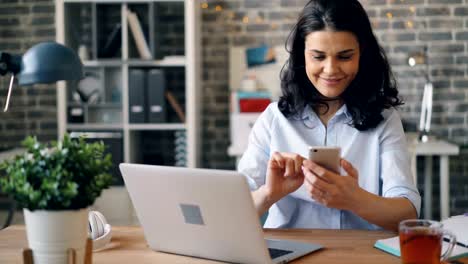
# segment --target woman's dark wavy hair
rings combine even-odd
[[[384,109],[403,104],[398,95],[397,86],[385,53],[378,43],[373,33],[370,21],[364,9],[357,0],[311,0],[304,8],[286,43],[286,48],[290,55],[281,72],[281,83],[282,93],[278,105],[281,112],[287,117],[300,114],[308,104],[314,109],[318,105],[326,105],[326,101],[306,76],[304,54],[306,37],[309,33],[322,30],[345,31],[353,33],[357,38],[360,46],[361,54],[359,65],[359,70],[355,78],[346,89],[341,96],[345,103],[352,118],[350,125],[361,131],[375,128],[383,119],[382,113]]]

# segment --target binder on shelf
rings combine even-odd
[[[127,18],[129,26],[133,36],[139,54],[142,59],[150,60],[153,59],[148,43],[143,33],[142,27],[139,20],[138,19],[137,15],[133,12],[129,10],[128,10],[127,14]]]
[[[185,123],[185,114],[182,107],[179,103],[174,95],[170,91],[166,91],[165,95],[169,103],[173,109],[176,113],[182,123]]]
[[[166,104],[165,99],[166,83],[164,73],[162,70],[156,69],[152,69],[148,71],[147,77],[148,111],[148,123],[162,123],[166,121]]]
[[[145,102],[145,74],[144,70],[138,69],[130,69],[129,72],[129,123],[144,123],[146,118],[145,117],[145,111],[146,107]]]

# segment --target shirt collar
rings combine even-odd
[[[319,117],[317,115],[308,104],[303,110],[301,114],[299,119],[304,121],[307,125],[309,128],[313,128],[317,126],[321,122]],[[345,118],[345,122],[351,121],[352,117],[348,110],[348,109],[345,103],[335,114],[332,118],[332,119]]]

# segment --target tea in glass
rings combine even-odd
[[[441,258],[446,259],[450,254],[456,242],[455,236],[447,231],[442,229],[442,224],[438,222],[429,220],[406,220],[401,222],[399,228],[400,248],[402,264],[440,264]],[[445,253],[441,255],[443,240],[444,235],[450,237],[450,245]]]

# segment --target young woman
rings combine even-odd
[[[282,96],[278,103],[272,103],[258,119],[250,135],[248,147],[238,165],[238,170],[247,176],[257,210],[261,216],[268,211],[265,227],[276,228],[388,229],[396,231],[401,220],[418,217],[420,206],[420,196],[412,181],[409,158],[404,133],[399,115],[394,107],[402,104],[387,60],[373,33],[369,19],[364,9],[357,0],[311,0],[304,8],[288,39],[289,58],[281,73]],[[309,146],[341,146],[343,176],[332,172],[307,159]]]

